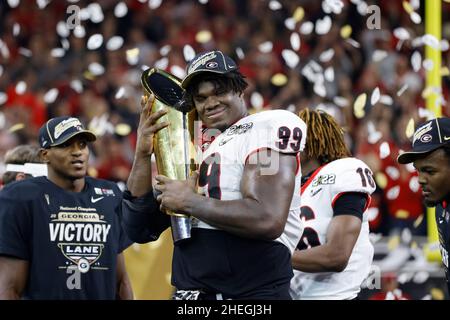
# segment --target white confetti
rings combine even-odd
[[[340,107],[344,107],[349,106],[350,103],[348,99],[345,98],[340,96],[337,96],[333,98],[333,102],[338,106]]]
[[[385,105],[392,105],[393,103],[394,102],[392,97],[388,95],[381,95],[380,99],[380,103],[384,104]]]
[[[322,2],[322,8],[324,12],[328,14],[333,13],[338,15],[341,13],[344,6],[344,3],[340,0],[325,0],[323,1]]]
[[[412,238],[412,234],[410,229],[408,228],[404,228],[401,233],[401,239],[403,243],[408,244],[411,242]]]
[[[329,49],[324,51],[320,54],[319,59],[321,62],[325,63],[330,61],[333,57],[335,53],[335,52],[333,48],[331,48]]]
[[[171,49],[172,49],[170,45],[163,45],[165,46],[161,47],[159,53],[160,51],[161,56],[166,56],[170,53]]]
[[[15,36],[15,37],[19,35],[20,33],[20,25],[18,23],[14,23],[13,28],[13,36]]]
[[[89,64],[88,69],[94,76],[98,76],[104,74],[105,70],[104,66],[97,62],[94,62]]]
[[[241,49],[243,48],[237,47],[235,51],[237,56],[240,60],[243,60],[245,58],[245,54],[243,50]]]
[[[429,59],[425,59],[423,62],[423,66],[425,70],[430,71],[434,68],[434,64],[433,60]]]
[[[424,44],[429,46],[433,48],[434,49],[439,50],[440,48],[440,43],[439,41],[434,35],[430,34],[426,34],[422,36],[422,40]]]
[[[293,32],[290,37],[290,42],[291,46],[294,51],[298,51],[299,50],[301,46],[301,41],[299,33]]]
[[[161,5],[162,1],[163,0],[149,0],[148,4],[150,9],[154,10],[155,9],[156,9]]]
[[[400,172],[396,167],[392,166],[387,166],[385,170],[387,175],[393,180],[398,180],[400,176]]]
[[[0,91],[0,105],[4,104],[6,102],[8,98],[6,94],[6,93]]]
[[[327,68],[324,73],[325,80],[329,82],[334,82],[335,75],[334,70],[335,69],[331,66]]]
[[[414,71],[417,72],[420,70],[422,62],[422,58],[420,52],[416,51],[412,54],[411,59],[411,64],[413,68]]]
[[[62,48],[53,48],[50,53],[51,56],[55,58],[60,58],[64,56],[65,54],[65,50]]]
[[[268,53],[272,51],[273,47],[273,43],[271,41],[267,41],[258,45],[258,48],[260,52],[264,53]]]
[[[163,69],[163,70],[167,68],[169,64],[169,61],[167,57],[162,57],[162,58],[156,61],[155,63],[155,67],[159,69]]]
[[[394,36],[400,40],[404,41],[410,39],[410,34],[405,28],[401,27],[394,29]]]
[[[26,48],[20,47],[19,49],[19,53],[23,55],[23,56],[30,57],[32,56],[32,51]]]
[[[367,209],[368,221],[372,221],[376,219],[378,217],[379,213],[379,209],[377,208],[369,208]]]
[[[411,20],[416,24],[420,24],[422,21],[422,19],[420,15],[416,12],[412,12],[410,15]]]
[[[1,111],[0,113],[0,130],[1,130],[5,127],[6,121],[6,119],[3,113]],[[0,106],[3,102],[2,101],[2,92],[0,92]]]
[[[94,23],[99,23],[103,21],[104,19],[104,15],[101,6],[97,3],[92,3],[88,5],[87,9],[89,10],[90,16],[90,20]]]
[[[357,41],[351,38],[349,38],[344,41],[348,42],[351,45],[356,48],[360,48],[362,46]]]
[[[253,92],[250,99],[251,106],[257,110],[261,110],[263,108],[264,102],[263,96],[258,92]]]
[[[95,35],[90,36],[87,42],[87,48],[90,50],[96,50],[96,49],[100,48],[103,43],[103,36],[100,34],[93,34]]]
[[[52,88],[45,93],[44,98],[43,98],[45,103],[49,104],[53,103],[56,99],[59,93],[58,89],[56,88]]]
[[[10,52],[6,44],[7,43],[4,43],[0,38],[0,50],[2,55],[5,60],[8,60],[10,56]]]
[[[430,110],[426,109],[422,107],[421,106],[418,110],[418,114],[420,118],[424,118],[428,120],[434,118],[435,118],[434,113]]]
[[[408,84],[404,84],[397,92],[397,96],[399,97],[407,90],[409,86]]]
[[[194,58],[196,54],[195,55],[195,50],[189,45],[185,45],[183,48],[183,55],[186,62],[190,61]]]
[[[295,28],[297,21],[292,17],[288,17],[290,18],[287,18],[284,22],[285,27],[289,30],[293,31]]]
[[[359,1],[357,4],[357,10],[360,15],[365,16],[368,12],[368,6],[366,2],[364,1]]]
[[[2,65],[0,65],[0,78],[2,76],[4,69]]]
[[[372,59],[375,62],[379,62],[381,61],[388,56],[388,53],[386,51],[377,49],[373,52]]]
[[[56,29],[57,33],[60,37],[65,38],[69,36],[70,32],[68,28],[66,23],[63,21],[59,21],[57,24]]]
[[[61,44],[65,51],[66,49],[66,51],[69,50],[70,46],[70,42],[67,39],[63,38],[65,39],[61,39]]]
[[[412,277],[413,277],[413,273],[411,272],[407,272],[400,274],[398,277],[398,281],[400,284],[404,284],[410,281],[411,281]]]
[[[304,35],[308,35],[311,34],[314,29],[314,24],[310,21],[305,21],[300,27],[300,33]]]
[[[380,146],[379,153],[381,159],[383,159],[387,158],[390,154],[391,152],[389,144],[387,142],[383,142]]]
[[[41,10],[45,8],[50,2],[50,0],[37,0],[37,3],[40,10],[41,8]]]
[[[326,97],[326,89],[324,85],[323,81],[316,81],[314,84],[313,91],[319,96],[323,98]]]
[[[376,87],[372,93],[371,98],[371,104],[374,105],[378,103],[381,97],[380,92],[380,91],[379,87]]]
[[[125,95],[125,89],[123,86],[119,88],[115,95],[115,99],[120,99],[124,97]]]
[[[83,8],[79,11],[79,15],[78,16],[81,21],[85,21],[89,19],[91,15],[91,11],[87,8]]]
[[[74,36],[78,38],[84,38],[86,36],[86,32],[84,27],[82,25],[78,25],[74,28],[73,32]]]
[[[419,177],[415,176],[411,178],[409,182],[409,187],[412,192],[418,192],[420,188],[420,184],[419,183],[418,178]]]
[[[126,4],[122,1],[115,6],[114,11],[114,16],[118,18],[121,18],[125,16],[128,12],[128,8]]]
[[[442,39],[440,42],[440,50],[442,51],[446,51],[448,50],[450,46],[449,45],[449,41],[446,39]]]
[[[106,45],[106,49],[110,51],[113,51],[117,50],[121,48],[124,42],[124,39],[120,36],[113,36],[107,41]]]
[[[16,86],[15,89],[16,93],[20,95],[24,93],[25,93],[25,92],[27,88],[27,84],[23,81],[19,81]]]
[[[208,2],[208,0],[199,0],[199,3],[202,4],[207,4]]]
[[[287,111],[294,112],[294,114],[296,110],[296,106],[294,104],[290,104],[286,109]]]
[[[11,8],[15,8],[19,5],[20,1],[21,0],[8,0],[8,2],[7,0],[8,4]]]
[[[318,19],[316,22],[315,28],[315,32],[319,35],[323,35],[328,33],[330,30],[332,25],[332,21],[330,17],[328,16],[326,16],[322,19]]]
[[[170,73],[171,73],[177,77],[181,79],[184,78],[185,74],[185,69],[177,65],[175,65],[170,68]]]
[[[398,186],[394,186],[387,191],[386,195],[387,199],[392,200],[394,200],[398,198],[400,191],[400,187]]]
[[[82,93],[83,91],[83,86],[81,81],[79,80],[72,80],[70,84],[70,87],[78,93]]]
[[[418,10],[420,7],[420,0],[410,0],[409,2],[411,6],[414,10]]]
[[[406,168],[408,172],[412,173],[416,172],[416,170],[413,164],[414,163],[409,163],[405,165]],[[404,152],[405,151],[400,150],[399,153],[400,154]],[[433,113],[433,118],[435,117]]]
[[[429,274],[427,271],[421,271],[417,272],[413,279],[413,282],[419,284],[423,284],[428,280],[430,275]]]
[[[271,0],[269,3],[269,7],[270,9],[276,11],[274,10],[278,10],[282,8],[282,7],[281,3],[275,0]]]
[[[293,51],[289,49],[284,49],[282,52],[282,56],[288,67],[292,69],[296,67],[298,64],[300,60],[299,56]]]

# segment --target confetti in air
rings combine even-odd
[[[195,56],[196,55],[194,49],[189,45],[185,45],[183,48],[183,55],[186,62],[191,61]]]
[[[121,2],[117,4],[114,9],[114,13],[115,17],[120,18],[124,17],[128,12],[128,8],[126,4],[127,3]]]
[[[106,45],[106,49],[109,51],[114,51],[119,49],[123,46],[124,40],[121,36],[113,36],[107,41]]]
[[[59,91],[57,88],[53,88],[51,89],[45,93],[44,98],[44,102],[48,104],[54,103],[57,97],[58,97]]]
[[[264,102],[263,96],[258,92],[253,92],[250,98],[250,102],[252,107],[257,110],[261,110],[263,108]]]

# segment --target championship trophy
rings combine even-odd
[[[158,131],[154,136],[154,151],[158,173],[166,176],[171,179],[186,180],[195,169],[194,128],[194,122],[196,118],[196,111],[186,105],[183,100],[183,90],[181,87],[181,80],[167,72],[156,68],[152,68],[144,71],[141,77],[141,83],[147,96],[151,93],[155,96],[151,109],[152,114],[161,110],[167,110],[166,114],[160,118],[157,122],[168,122],[170,125]],[[191,234],[191,220],[189,216],[169,211],[167,212],[171,217],[172,238],[175,244],[180,241],[190,238]]]

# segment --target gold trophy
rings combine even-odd
[[[141,77],[141,83],[144,89],[146,95],[153,94],[155,98],[150,111],[154,113],[160,110],[167,110],[168,112],[157,121],[160,122],[168,122],[170,125],[158,131],[154,136],[154,149],[158,173],[164,175],[171,179],[183,180],[187,179],[195,168],[194,129],[194,122],[196,118],[196,111],[187,106],[183,101],[183,90],[181,87],[181,80],[167,72],[156,68],[152,68],[144,71]],[[168,211],[169,212],[165,212],[171,216],[172,235],[174,243],[190,238],[191,234],[191,220],[189,216]]]

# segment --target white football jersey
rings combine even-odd
[[[351,192],[361,192],[370,195],[375,191],[375,183],[372,176],[372,172],[364,162],[355,158],[345,158],[333,161],[317,169],[302,187],[302,204],[301,215],[304,225],[304,231],[297,248],[302,250],[327,243],[326,235],[328,227],[333,217],[333,204],[342,193]],[[306,273],[294,270],[294,276],[291,282],[291,296],[295,299],[329,299],[338,300],[355,298],[359,292],[362,283],[369,273],[373,257],[374,250],[369,238],[369,227],[366,209],[363,215],[362,225],[360,233],[349,260],[347,267],[341,272]]]
[[[203,153],[200,169],[199,186],[203,188],[205,196],[223,200],[234,200],[243,198],[240,188],[244,168],[251,154],[262,149],[270,149],[282,153],[297,153],[298,166],[295,181],[295,188],[287,222],[284,232],[277,240],[286,245],[292,253],[299,241],[302,231],[302,225],[300,217],[300,200],[301,174],[299,156],[299,152],[303,150],[306,139],[306,125],[298,116],[291,112],[284,110],[271,110],[250,115],[241,119],[215,138]],[[192,226],[199,228],[217,229],[216,228],[200,220],[194,218]],[[278,169],[278,162],[265,169],[267,174],[275,174]]]

